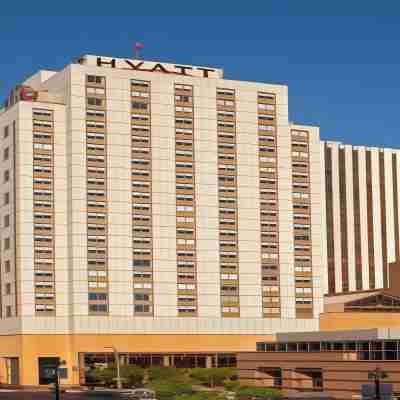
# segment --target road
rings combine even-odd
[[[46,392],[37,392],[15,391],[0,391],[0,400],[54,400],[55,398],[54,393]],[[90,395],[78,393],[61,393],[61,400],[115,400],[119,397],[105,396],[100,394],[96,395]]]

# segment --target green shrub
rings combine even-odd
[[[174,400],[221,400],[220,394],[219,393],[211,392],[195,392],[197,393],[190,394],[186,394],[178,396],[176,396]]]
[[[283,398],[282,392],[276,389],[259,387],[249,386],[243,386],[239,387],[236,393],[239,400],[245,400],[254,398],[265,399],[275,400],[279,400]]]
[[[163,367],[151,366],[148,371],[148,376],[150,381],[162,381],[160,380],[167,381],[181,382],[187,380],[187,374],[185,369],[179,369],[171,367]]]
[[[188,383],[172,381],[162,379],[162,380],[152,380],[148,386],[156,392],[156,398],[159,400],[170,400],[178,396],[186,395],[190,395],[193,393],[192,386]]]
[[[92,369],[87,372],[87,380],[93,382],[93,383],[107,386],[111,386],[115,382],[116,372],[115,370],[109,367],[97,367]]]
[[[134,365],[122,365],[120,369],[120,373],[123,380],[124,385],[128,387],[139,387],[143,385],[143,382],[145,370],[141,367]]]
[[[117,374],[117,370],[116,365],[112,364],[105,368],[99,367],[90,370],[87,374],[89,381],[107,386],[116,386]],[[124,387],[141,386],[143,383],[144,373],[144,369],[138,366],[132,365],[120,365],[120,372],[121,380]]]
[[[189,372],[190,377],[199,383],[210,387],[219,386],[223,384],[225,380],[232,380],[236,379],[237,375],[237,370],[234,368],[194,368]]]
[[[239,388],[240,384],[238,380],[237,379],[233,380],[232,378],[226,378],[223,382],[223,384],[226,390],[229,391],[235,391]]]

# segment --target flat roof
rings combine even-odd
[[[400,340],[400,328],[375,328],[371,329],[355,330],[333,331],[301,332],[295,333],[276,333],[276,342],[308,342],[331,341],[343,341],[366,340],[389,340],[391,339]]]

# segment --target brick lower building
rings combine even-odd
[[[323,391],[337,399],[350,399],[359,398],[362,384],[373,383],[367,375],[378,367],[389,375],[383,382],[393,384],[394,393],[400,394],[400,329],[380,329],[292,334],[279,334],[276,342],[261,342],[257,344],[257,352],[238,354],[238,362],[241,382],[282,389],[287,393],[298,391]]]

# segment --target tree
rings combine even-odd
[[[202,384],[210,387],[219,386],[223,385],[224,381],[229,380],[233,380],[237,378],[237,370],[234,368],[195,368],[190,371],[190,377]]]

